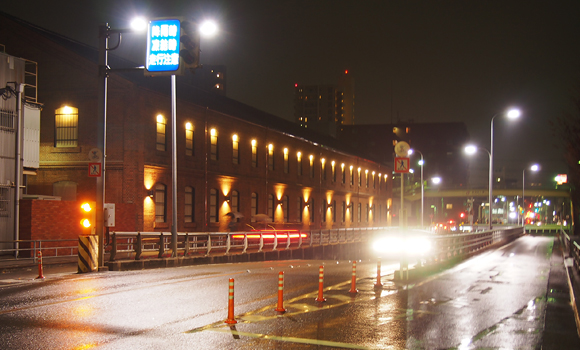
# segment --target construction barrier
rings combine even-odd
[[[78,247],[78,273],[83,273],[96,271],[98,267],[98,263],[97,259],[98,255],[98,235],[86,235],[84,236],[79,236]]]
[[[228,303],[228,316],[226,320],[225,319],[225,323],[230,324],[236,324],[237,322],[234,317],[234,279],[230,277],[229,282]]]
[[[38,251],[37,255],[38,259],[38,266],[39,274],[37,278],[35,279],[44,279],[43,272],[42,255],[41,251]]]
[[[283,299],[284,279],[284,274],[283,272],[279,272],[278,283],[278,303],[276,308],[275,311],[282,313],[286,312],[286,310],[283,305]]]
[[[327,299],[323,297],[323,288],[324,272],[324,268],[325,267],[321,266],[319,268],[319,289],[318,296],[315,300],[318,302],[325,302],[326,300]]]
[[[382,288],[383,286],[381,282],[381,262],[380,257],[377,262],[377,281],[374,287],[378,289]]]
[[[352,274],[352,276],[351,289],[348,291],[353,294],[358,293],[358,291],[356,288],[356,261],[353,261]]]

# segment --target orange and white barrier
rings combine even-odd
[[[234,318],[234,279],[230,277],[229,282],[228,305],[228,317],[225,321],[225,323],[230,324],[236,324],[237,322]]]
[[[351,288],[349,291],[350,293],[354,294],[358,292],[358,291],[356,288],[356,261],[353,261],[352,273],[352,277]]]
[[[283,272],[279,272],[278,281],[278,302],[275,311],[279,312],[284,313],[286,310],[283,305],[283,299],[284,279],[284,274]]]
[[[38,268],[39,274],[37,278],[35,279],[44,279],[43,272],[42,255],[41,251],[38,251],[37,255],[38,259]]]
[[[315,300],[318,302],[325,302],[326,300],[327,299],[323,297],[323,288],[324,272],[324,268],[325,267],[321,266],[319,268],[319,287],[318,296]]]
[[[377,281],[374,287],[377,288],[382,288],[381,277],[381,262],[380,257],[377,262]]]

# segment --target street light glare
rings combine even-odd
[[[200,32],[202,36],[208,37],[212,36],[216,34],[218,30],[218,26],[217,25],[214,21],[210,20],[206,20],[200,24],[199,29]]]
[[[131,28],[135,31],[140,32],[144,31],[147,27],[147,24],[144,18],[142,17],[137,17],[133,19],[130,24]]]
[[[539,168],[540,168],[538,164],[535,164],[531,166],[530,170],[534,171],[534,172],[539,170]]]
[[[477,147],[473,145],[468,145],[464,148],[464,152],[469,155],[473,155],[474,154],[477,152]]]
[[[439,177],[433,177],[432,180],[433,183],[436,184],[440,184],[441,182],[441,178]]]
[[[516,109],[512,109],[507,112],[507,117],[510,119],[515,119],[519,118],[521,114],[520,110]]]
[[[409,149],[408,151],[408,155],[412,155],[414,153],[413,149]]]

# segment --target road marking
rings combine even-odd
[[[291,337],[275,336],[263,334],[243,332],[235,330],[219,328],[211,328],[210,330],[216,332],[226,333],[230,333],[235,336],[242,336],[260,339],[287,342],[306,344],[320,346],[324,346],[340,348],[355,349],[372,349],[370,348],[353,344],[338,342],[314,339]]]

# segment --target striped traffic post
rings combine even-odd
[[[358,291],[356,288],[356,261],[353,261],[352,272],[352,276],[351,289],[348,291],[353,294],[354,294],[358,292]]]
[[[78,273],[84,273],[89,272],[96,271],[98,267],[97,259],[98,255],[98,235],[86,235],[84,236],[79,236],[78,247]]]
[[[381,277],[381,262],[380,257],[377,262],[377,281],[375,285],[373,286],[376,288],[382,288]]]
[[[278,302],[275,311],[282,313],[286,312],[286,310],[283,305],[283,298],[284,278],[284,274],[283,272],[279,272],[278,281]]]
[[[38,261],[38,268],[39,274],[37,278],[35,279],[42,279],[46,278],[43,275],[43,270],[42,255],[41,251],[38,251],[37,255]]]
[[[228,317],[225,321],[225,323],[230,324],[236,324],[237,322],[234,318],[234,279],[230,277],[229,282],[228,305]]]
[[[323,297],[323,288],[324,272],[324,268],[325,267],[321,266],[319,268],[319,287],[318,296],[315,300],[315,301],[320,302],[325,302],[326,300],[327,299]]]

